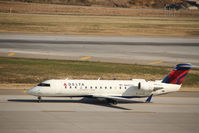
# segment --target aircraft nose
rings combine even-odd
[[[32,88],[28,90],[27,93],[27,94],[32,95],[34,91],[33,92],[33,88]]]
[[[27,94],[32,95],[37,95],[38,91],[38,88],[35,87],[30,89],[27,91]]]

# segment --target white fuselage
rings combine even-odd
[[[146,97],[152,94],[157,95],[177,91],[180,89],[181,85],[171,84],[161,83],[161,81],[146,81],[143,79],[123,80],[78,80],[58,79],[54,79],[50,80],[47,80],[43,82],[41,82],[50,86],[38,86],[34,87],[28,91],[29,94],[37,96],[63,96],[65,97],[86,96],[99,95],[108,96],[129,97],[127,98],[136,97]],[[139,82],[140,83],[142,87],[138,89],[138,87]]]

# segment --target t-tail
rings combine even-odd
[[[193,66],[190,64],[178,64],[162,81],[162,83],[177,84],[179,85],[182,84],[182,83],[189,72],[189,71]]]

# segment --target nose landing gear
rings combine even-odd
[[[41,96],[38,96],[38,103],[40,103],[42,99]]]

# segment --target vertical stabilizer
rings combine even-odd
[[[190,64],[178,64],[162,81],[162,83],[178,84],[182,84],[182,83],[189,71],[192,67],[192,65]]]

